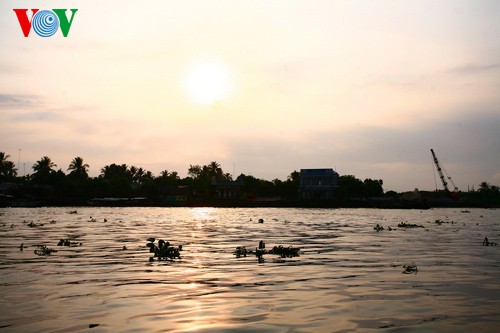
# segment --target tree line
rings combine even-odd
[[[89,166],[81,156],[73,158],[64,173],[49,157],[44,156],[32,165],[33,173],[20,177],[16,166],[5,152],[0,152],[0,183],[3,183],[0,191],[0,195],[11,195],[15,197],[32,197],[48,204],[85,204],[93,198],[116,197],[128,198],[135,197],[145,197],[150,204],[161,204],[167,197],[182,195],[197,198],[216,198],[214,181],[221,183],[234,181],[233,175],[224,171],[218,162],[213,161],[205,165],[189,165],[186,177],[181,178],[176,171],[163,170],[157,175],[140,167],[114,163],[104,166],[97,177],[90,177],[88,173]],[[285,180],[275,179],[271,181],[257,178],[251,175],[240,174],[237,178],[241,187],[240,199],[252,199],[262,197],[272,197],[287,201],[299,201],[300,172],[292,171]],[[402,194],[392,191],[384,192],[382,179],[369,179],[361,180],[352,175],[341,175],[335,197],[338,201],[357,200],[383,196],[396,199]],[[476,202],[488,202],[494,205],[500,201],[500,187],[481,181],[477,191],[462,194],[462,198]]]
[[[16,166],[4,152],[0,152],[0,182],[10,182],[20,185],[12,191],[14,195],[29,195],[57,203],[85,203],[89,200],[96,197],[146,197],[152,202],[156,202],[166,195],[175,195],[179,188],[184,188],[190,195],[209,198],[215,196],[213,181],[234,181],[233,176],[229,173],[224,171],[218,162],[213,161],[205,165],[190,165],[186,177],[181,178],[176,171],[163,170],[156,176],[151,172],[140,167],[114,163],[104,166],[97,177],[89,177],[89,166],[82,157],[75,157],[69,164],[65,172],[60,168],[48,157],[44,156],[33,164],[33,173],[20,177]],[[297,171],[292,171],[285,180],[275,179],[271,181],[257,178],[251,175],[242,174],[237,177],[241,182],[241,190],[245,198],[266,197],[278,197],[284,200],[297,200],[301,174]],[[366,179],[362,181],[351,175],[340,176],[338,192],[340,197],[362,197],[383,195],[382,180]]]

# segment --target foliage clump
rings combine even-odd
[[[31,228],[35,228],[41,226],[43,226],[43,224],[39,223],[38,224],[33,222],[32,220],[31,222],[26,225]]]
[[[150,257],[150,261],[153,261],[156,256],[160,262],[162,260],[172,259],[170,260],[177,259],[181,259],[180,254],[182,250],[182,244],[177,247],[173,246],[167,241],[166,243],[164,240],[160,239],[157,244],[158,245],[154,244],[156,238],[149,238],[146,246],[150,248],[150,253],[154,253],[154,257]]]
[[[420,225],[414,224],[403,222],[402,222],[398,224],[398,227],[403,228],[424,228],[424,226]]]
[[[418,271],[418,269],[416,265],[403,265],[403,267],[404,271],[401,273],[406,274],[416,274]]]
[[[494,242],[490,242],[487,237],[485,237],[482,243],[483,246],[497,246],[498,244]]]
[[[275,246],[267,253],[279,255],[283,258],[288,257],[290,257],[288,258],[300,256],[299,255],[300,248],[290,246],[286,247],[284,247],[281,245],[277,246]]]
[[[34,250],[34,253],[40,256],[44,256],[49,255],[54,252],[57,252],[57,250],[50,248],[44,245],[37,245],[37,249]]]
[[[256,251],[248,250],[244,247],[237,247],[233,253],[237,258],[244,257],[248,255],[255,255],[259,260],[259,262],[263,261],[263,256],[266,254],[271,254],[278,255],[282,258],[289,257],[287,258],[295,257],[299,256],[300,248],[290,246],[286,247],[281,245],[275,246],[270,250],[268,252],[265,248],[265,245],[263,241],[259,241],[259,248],[255,248]]]

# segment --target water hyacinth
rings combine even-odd
[[[177,246],[179,247],[171,246],[168,241],[166,242],[161,239],[158,241],[158,245],[154,244],[155,238],[149,238],[146,246],[150,248],[149,252],[154,253],[154,257],[150,257],[150,261],[153,261],[156,256],[160,262],[162,260],[172,259],[170,260],[177,259],[181,259],[180,254],[182,250],[182,245]]]
[[[402,222],[398,224],[398,227],[403,228],[424,228],[424,226],[420,225],[414,224],[403,222]]]
[[[262,240],[259,243],[259,248],[255,247],[255,251],[249,250],[242,246],[241,247],[237,247],[233,253],[237,258],[241,257],[241,256],[245,257],[249,254],[253,254],[258,258],[260,262],[265,254],[271,254],[278,255],[282,258],[288,257],[288,258],[300,256],[299,255],[300,248],[293,247],[291,246],[285,247],[281,245],[275,246],[270,250],[268,252],[265,248],[265,244]]]
[[[57,250],[50,248],[44,245],[37,245],[37,248],[39,249],[34,250],[34,253],[40,256],[50,255],[51,253],[56,252],[57,252]]]

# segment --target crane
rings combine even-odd
[[[433,157],[434,162],[444,188],[445,192],[449,193],[450,191],[448,187],[447,179],[451,182],[454,187],[454,192],[458,192],[458,188],[455,184],[452,179],[443,167],[441,167],[439,162],[433,149],[430,149],[431,152]],[[446,173],[446,178],[445,176]]]

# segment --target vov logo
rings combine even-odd
[[[79,9],[70,9],[71,13],[71,17],[68,21],[66,14],[67,9],[57,9],[47,10],[31,9],[32,13],[31,22],[28,18],[28,9],[12,9],[16,14],[23,33],[25,37],[28,37],[32,28],[37,35],[41,37],[50,37],[54,35],[60,27],[63,37],[67,37],[73,21],[75,14]]]

